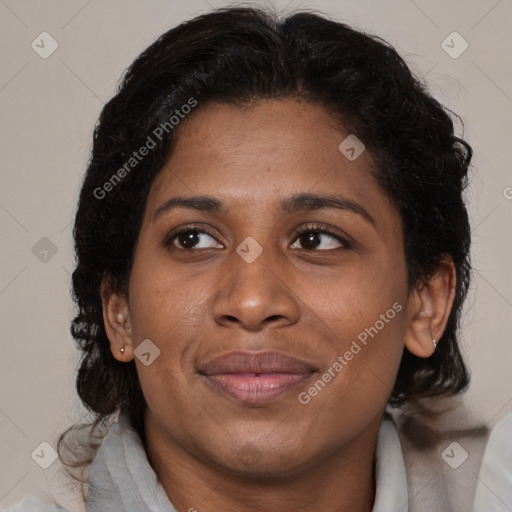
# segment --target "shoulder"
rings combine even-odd
[[[497,512],[510,511],[512,504],[512,412],[500,420],[495,426],[492,431],[487,444],[479,474],[473,512],[487,512],[491,510]]]
[[[67,512],[67,510],[56,504],[51,505],[43,502],[33,497],[25,497],[22,501],[6,509],[2,509],[1,512]]]
[[[395,409],[391,414],[396,426],[402,448],[407,477],[408,491],[410,499],[409,512],[427,510],[433,506],[438,510],[450,511],[473,510],[473,503],[478,483],[478,476],[490,432],[485,424],[474,424],[471,420],[468,411],[461,402],[446,400],[441,405],[410,407],[406,413]]]

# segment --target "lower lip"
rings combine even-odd
[[[264,404],[285,393],[299,386],[305,380],[309,378],[313,373],[302,374],[282,373],[267,373],[263,374],[247,373],[227,373],[229,374],[206,375],[207,379],[213,386],[217,390],[239,401],[249,404]]]

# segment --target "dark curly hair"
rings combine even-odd
[[[218,9],[183,23],[162,35],[133,62],[126,72],[114,97],[104,106],[95,129],[92,154],[83,183],[73,232],[76,250],[76,267],[72,275],[73,293],[79,310],[70,330],[83,354],[77,378],[78,395],[96,419],[95,426],[120,409],[127,410],[133,425],[144,442],[143,418],[146,405],[133,361],[122,364],[112,356],[103,321],[100,287],[104,278],[116,292],[126,293],[134,254],[149,189],[170,154],[180,128],[169,129],[183,106],[196,100],[195,112],[210,102],[244,105],[270,98],[299,98],[327,109],[339,123],[362,140],[376,163],[376,179],[402,218],[409,289],[420,285],[436,271],[445,257],[452,258],[456,271],[456,295],[446,328],[433,357],[420,359],[405,348],[389,404],[399,405],[422,398],[457,394],[466,388],[470,379],[457,343],[460,313],[470,280],[470,229],[463,197],[472,151],[468,143],[455,135],[451,114],[429,94],[424,83],[414,76],[397,52],[387,42],[311,12],[297,12],[284,17],[260,8],[235,7]],[[151,133],[156,146],[129,172],[118,172],[137,149],[146,144]],[[165,137],[153,136],[167,126]]]

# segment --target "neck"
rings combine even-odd
[[[374,455],[381,416],[377,416],[368,427],[347,445],[334,450],[326,456],[320,456],[318,460],[305,462],[301,469],[285,475],[267,474],[263,476],[232,471],[215,461],[200,459],[175,442],[146,416],[146,429],[148,458],[170,500],[176,509],[191,512],[223,512],[228,509],[240,512],[267,512],[272,509],[287,512],[302,510],[310,512],[323,512],[327,510],[334,512],[354,511],[371,512],[375,496]]]

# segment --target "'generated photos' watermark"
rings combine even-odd
[[[396,301],[385,313],[381,314],[378,320],[371,326],[366,328],[358,334],[357,339],[352,341],[350,347],[345,351],[343,355],[339,355],[333,363],[319,378],[316,382],[305,391],[298,394],[298,401],[304,405],[310,403],[311,399],[324,389],[327,384],[332,381],[355,356],[360,353],[363,348],[368,345],[369,337],[373,338],[404,308]]]
[[[158,143],[155,139],[162,141],[180,121],[186,117],[198,103],[192,96],[180,108],[176,109],[169,119],[154,129],[151,134],[147,137],[145,142],[137,151],[133,151],[132,155],[109,179],[104,182],[102,186],[94,189],[93,194],[96,198],[100,200],[106,197],[107,193],[113,190],[150,152],[156,147]]]

